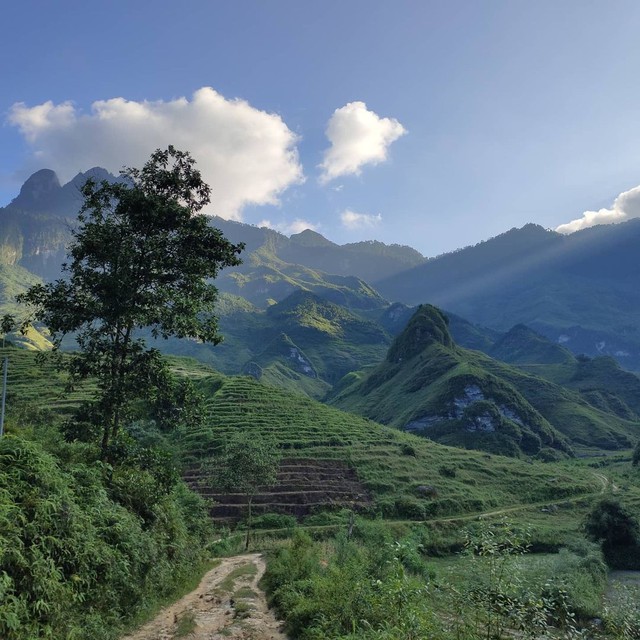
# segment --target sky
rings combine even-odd
[[[116,172],[124,166],[141,166],[153,150],[171,145],[191,152],[213,192],[209,213],[294,234],[309,227],[340,244],[371,239],[410,245],[429,257],[475,243],[531,221],[566,234],[597,223],[619,222],[640,215],[640,8],[637,1],[537,0],[319,0],[137,0],[77,1],[23,0],[3,5],[0,54],[0,207],[11,201],[28,175],[41,168],[55,169],[63,183],[95,165]]]

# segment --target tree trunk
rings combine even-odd
[[[249,549],[250,538],[252,519],[252,504],[253,496],[250,496],[248,502],[248,515],[247,534],[245,544],[245,552]]]

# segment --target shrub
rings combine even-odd
[[[121,504],[111,500],[105,484],[107,466],[76,463],[63,471],[54,456],[43,451],[39,444],[14,437],[0,438],[0,591],[0,638],[14,640],[89,638],[103,640],[118,637],[123,624],[151,602],[168,594],[192,575],[195,566],[202,562],[210,525],[204,503],[181,483],[150,506],[150,519],[146,522],[123,505],[131,500],[124,485],[119,486]]]
[[[267,513],[262,515],[258,516],[253,519],[253,526],[257,529],[282,529],[293,528],[297,525],[297,519],[293,516],[283,514],[271,513]]]

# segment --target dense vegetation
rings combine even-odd
[[[530,556],[527,530],[504,522],[475,525],[463,533],[463,551],[457,558],[442,560],[431,558],[425,550],[432,546],[429,531],[417,527],[398,538],[382,525],[360,521],[350,537],[343,533],[327,543],[314,543],[305,533],[297,532],[289,544],[277,551],[269,566],[264,583],[274,605],[284,617],[287,630],[293,639],[312,640],[323,638],[386,640],[431,638],[438,640],[500,638],[514,634],[526,638],[559,637],[570,639],[586,637],[585,629],[614,638],[635,638],[640,630],[638,607],[624,608],[627,603],[611,606],[603,613],[598,595],[605,587],[606,567],[597,545],[577,540],[553,555]],[[593,627],[590,620],[601,615],[599,626]]]
[[[22,428],[9,421],[9,434],[0,440],[0,636],[6,640],[116,638],[133,618],[190,583],[207,560],[206,546],[211,528],[204,502],[179,481],[168,459],[138,445],[138,455],[115,467],[100,462],[97,446],[64,443],[50,413],[25,415],[24,407],[19,416]]]

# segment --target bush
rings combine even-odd
[[[9,640],[92,638],[102,640],[118,637],[124,623],[153,601],[170,593],[193,573],[194,567],[204,560],[204,551],[210,526],[204,502],[180,483],[150,506],[150,520],[146,522],[123,505],[139,499],[128,495],[125,485],[119,484],[121,504],[111,500],[105,484],[109,466],[75,464],[63,471],[54,456],[43,451],[39,444],[14,437],[0,438],[0,622],[0,637]]]
[[[618,568],[635,568],[640,565],[640,529],[637,519],[623,506],[616,500],[612,498],[605,498],[595,505],[585,520],[584,527],[587,534],[590,539],[601,544],[602,550],[609,565]]]
[[[410,496],[399,496],[394,503],[394,515],[401,518],[405,518],[413,520],[425,520],[425,506],[418,500]]]
[[[273,513],[268,513],[258,516],[253,519],[253,527],[257,529],[284,529],[293,528],[297,525],[297,521],[295,517],[289,515]]]

